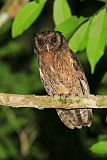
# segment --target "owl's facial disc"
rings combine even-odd
[[[59,47],[61,44],[61,35],[57,32],[52,32],[48,31],[50,32],[45,32],[37,33],[35,39],[35,47],[39,53],[46,52],[56,51]]]

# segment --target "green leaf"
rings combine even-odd
[[[28,29],[33,22],[37,19],[41,12],[46,2],[46,0],[41,0],[39,1],[41,2],[37,3],[33,1],[34,2],[30,2],[24,5],[21,9],[16,16],[14,22],[13,20],[12,31],[12,37],[15,37],[21,34],[27,29]]]
[[[102,141],[98,142],[94,144],[90,147],[90,150],[94,153],[99,155],[103,155],[107,154],[107,141]]]
[[[77,16],[71,16],[70,18],[64,21],[55,27],[55,30],[58,31],[62,32],[65,37],[68,38],[69,38],[76,29],[82,22],[83,24],[83,20],[84,21],[87,19],[81,16],[79,19]]]
[[[105,19],[106,23],[106,47],[107,45],[107,11],[106,14],[106,21]]]
[[[67,0],[54,0],[53,11],[53,17],[55,24],[56,25],[57,25],[66,20],[67,18],[68,20],[71,16],[71,13],[70,8],[67,2]]]
[[[74,33],[69,42],[69,46],[74,52],[81,51],[85,49],[87,44],[87,40],[88,36],[89,28],[90,21],[85,22],[83,25],[80,26],[78,30]]]
[[[105,24],[106,20],[105,22],[106,13],[106,9],[104,7],[104,9],[99,11],[97,15],[95,15],[90,26],[89,37],[88,36],[87,49],[87,54],[89,62],[91,66],[91,73],[93,73],[96,65],[97,63],[103,55],[104,53],[105,44],[106,40],[105,36],[106,30]]]

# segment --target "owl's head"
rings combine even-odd
[[[54,31],[50,32],[52,31],[49,31],[45,32],[37,33],[35,37],[34,46],[39,53],[45,52],[49,52],[53,51],[51,52],[58,50],[60,46],[61,46],[63,41],[63,37],[60,32]]]

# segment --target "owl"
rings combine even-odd
[[[48,95],[52,96],[54,95],[58,95],[67,97],[68,96],[76,96],[87,95],[90,93],[88,83],[85,74],[81,65],[76,56],[70,49],[68,46],[66,39],[64,37],[60,32],[56,31],[47,31],[45,32],[37,33],[34,40],[34,51],[36,54],[38,58],[39,62],[39,66],[40,76]],[[92,122],[92,110],[90,109],[73,109],[69,110],[63,109],[56,109],[58,115],[62,121],[68,128],[72,129],[77,128],[81,130],[82,126],[86,126],[90,127]]]

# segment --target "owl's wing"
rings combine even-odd
[[[82,93],[83,91],[83,95],[87,95],[91,93],[90,92],[88,82],[85,75],[84,71],[79,61],[78,60],[77,56],[71,51],[71,55],[73,60],[73,66],[71,67],[73,67],[80,82]]]
[[[77,109],[73,110],[57,109],[57,112],[59,116],[63,122],[67,127],[71,129],[77,128],[79,129],[83,127],[81,126],[86,126],[90,127],[90,126],[92,122],[92,110],[90,109]],[[87,80],[85,76],[85,74],[82,67],[75,54],[71,51],[71,55],[73,60],[73,66],[72,66],[74,69],[75,73],[76,72],[75,76],[76,74],[80,83],[81,88],[83,95],[88,95],[90,93],[88,84]]]

